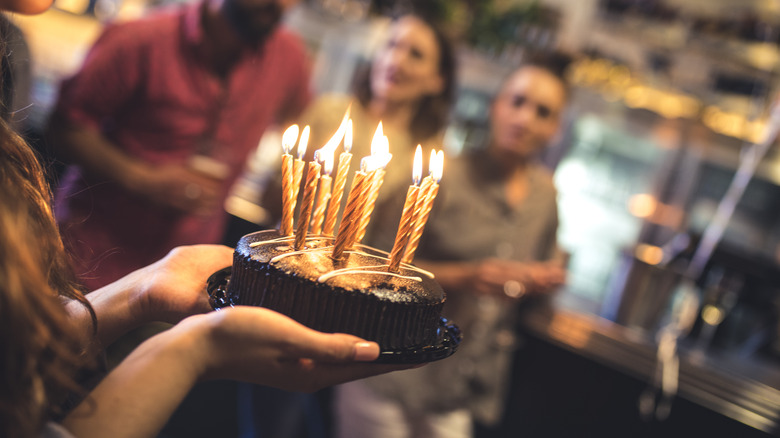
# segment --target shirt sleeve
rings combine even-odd
[[[142,80],[143,62],[143,46],[139,39],[134,37],[131,28],[125,25],[108,26],[89,51],[79,71],[73,76],[62,82],[56,111],[58,115],[73,123],[99,130],[105,122],[116,116],[133,96]]]

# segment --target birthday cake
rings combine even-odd
[[[313,329],[325,332],[349,333],[378,343],[382,350],[405,349],[435,345],[441,335],[441,312],[446,295],[430,273],[404,263],[397,272],[387,272],[388,259],[385,254],[364,245],[358,245],[336,261],[331,256],[333,236],[308,235],[304,250],[294,250],[294,236],[282,237],[277,230],[269,230],[246,235],[239,242],[235,251],[231,278],[227,288],[227,293],[232,304],[262,306],[284,314]]]
[[[441,359],[453,353],[461,340],[458,327],[441,317],[446,295],[431,274],[410,264],[437,191],[443,164],[443,152],[432,151],[429,175],[422,180],[422,149],[417,147],[413,169],[413,184],[409,187],[394,245],[389,254],[361,244],[390,157],[388,139],[382,135],[380,124],[372,142],[372,155],[362,159],[353,179],[338,229],[335,225],[351,160],[351,123],[347,114],[334,137],[322,148],[315,152],[315,160],[304,164],[302,158],[308,139],[308,127],[304,128],[299,143],[299,158],[293,159],[290,152],[298,134],[297,124],[288,128],[283,135],[282,176],[282,216],[279,230],[260,231],[242,237],[236,248],[232,267],[215,273],[209,280],[208,289],[214,309],[230,305],[262,306],[286,315],[315,330],[334,333],[348,333],[380,344],[380,362],[417,363]],[[331,179],[335,149],[343,137],[345,151],[340,155],[335,178]],[[294,215],[299,189],[303,194],[295,228]]]

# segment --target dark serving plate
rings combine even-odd
[[[443,359],[455,353],[462,338],[461,332],[457,325],[445,318],[441,318],[437,332],[437,340],[433,345],[413,347],[402,349],[392,349],[382,350],[375,363],[400,364],[415,364],[431,362]],[[226,307],[232,307],[233,303],[227,293],[227,286],[230,280],[232,268],[226,267],[212,274],[207,281],[207,292],[209,296],[209,303],[216,311]]]

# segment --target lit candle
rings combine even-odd
[[[350,245],[358,225],[359,215],[361,211],[361,200],[364,199],[365,187],[368,181],[366,169],[362,168],[355,172],[351,189],[348,196],[345,210],[336,235],[332,258],[337,260],[341,258],[345,249]],[[367,165],[370,160],[363,160],[362,165]]]
[[[334,235],[335,224],[341,203],[352,156],[351,152],[353,134],[352,131],[352,120],[348,118],[345,125],[344,138],[344,151],[340,154],[338,163],[337,172],[333,185],[332,194],[328,206],[322,233],[328,235]]]
[[[419,185],[422,174],[422,148],[418,145],[415,154],[413,166],[413,183],[408,189],[398,229],[393,247],[390,253],[388,269],[389,272],[398,272],[404,250],[407,244],[414,217],[414,211],[420,195],[420,187]]]
[[[356,243],[361,242],[365,234],[384,178],[386,166],[392,158],[392,154],[389,153],[389,143],[387,137],[381,134],[381,122],[372,141],[371,149],[373,162],[377,168],[369,176],[371,180],[371,185],[367,187],[369,191],[355,238]]]
[[[282,189],[283,193],[282,200],[283,204],[282,209],[282,217],[280,227],[280,234],[284,236],[291,235],[293,231],[294,202],[293,177],[293,158],[290,153],[297,139],[299,130],[298,125],[292,125],[283,133],[282,144],[284,153],[282,156]]]
[[[425,195],[423,204],[420,212],[416,219],[410,238],[404,253],[403,262],[408,263],[412,262],[424,228],[426,224],[439,189],[439,183],[442,177],[443,171],[444,158],[443,151],[440,150],[435,156],[431,154],[430,169],[432,183],[427,191]]]
[[[307,168],[307,175],[299,218],[295,238],[295,249],[299,250],[303,249],[311,217],[315,194],[320,176],[321,166],[317,161],[315,155],[315,160],[309,162]]]
[[[324,216],[328,201],[331,196],[331,190],[332,180],[331,175],[334,163],[334,150],[327,151],[321,149],[318,153],[322,159],[324,154],[324,173],[321,177],[320,180],[312,222],[311,229],[312,234],[320,234],[322,231],[322,227]]]
[[[307,124],[304,128],[302,132],[298,143],[297,156],[293,164],[293,198],[292,205],[294,210],[297,200],[301,183],[305,161],[303,159],[307,149],[310,128]]]

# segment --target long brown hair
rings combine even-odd
[[[0,117],[0,333],[2,337],[0,344],[0,436],[36,436],[43,423],[58,414],[59,407],[67,395],[81,390],[74,376],[88,361],[89,357],[63,307],[62,299],[78,300],[90,311],[95,329],[96,321],[94,312],[75,283],[52,212],[50,191],[45,180],[43,171],[34,153],[22,139]]]
[[[412,118],[409,129],[413,143],[416,144],[427,140],[440,133],[447,124],[451,107],[455,97],[456,81],[456,57],[452,44],[439,27],[420,15],[410,14],[399,16],[396,20],[406,16],[413,16],[427,25],[434,33],[439,53],[438,71],[444,82],[442,92],[436,95],[423,97],[416,113]],[[371,87],[371,62],[357,70],[353,84],[353,91],[358,100],[366,108],[373,97]]]

